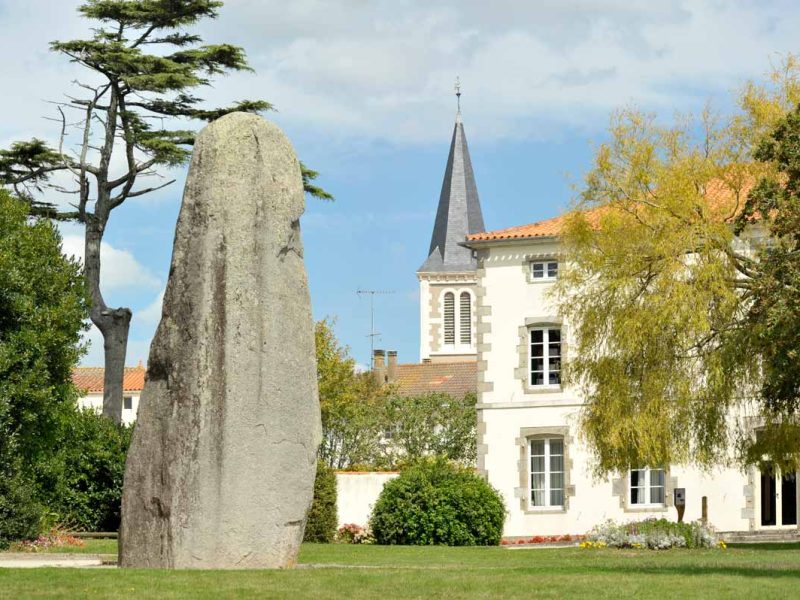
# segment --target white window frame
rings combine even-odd
[[[529,387],[533,389],[561,389],[561,376],[563,360],[563,331],[560,325],[554,325],[552,326],[534,326],[528,328],[527,342],[528,350],[528,360],[527,364],[528,382]],[[550,383],[550,376],[551,372],[550,365],[550,335],[551,331],[559,331],[559,353],[557,358],[559,359],[558,378],[558,383]],[[533,374],[534,374],[533,363],[534,358],[538,359],[541,358],[543,362],[542,369],[543,383],[534,383]],[[538,331],[542,333],[542,356],[534,356],[533,351],[533,334]]]
[[[559,262],[555,259],[549,259],[547,260],[536,260],[530,262],[530,278],[532,282],[553,281],[558,278]],[[541,275],[536,277],[537,267],[541,267]]]
[[[653,468],[646,467],[638,469],[632,469],[627,472],[628,506],[632,508],[646,508],[650,507],[657,508],[662,508],[666,506],[666,469],[662,468]],[[644,489],[644,502],[633,503],[633,494],[632,475],[633,471],[643,472],[644,481],[643,485],[635,486],[636,489]],[[663,489],[663,502],[652,502],[652,491],[654,487]],[[651,474],[656,471],[662,472],[662,485],[652,486],[652,479]]]
[[[528,509],[533,510],[564,509],[566,500],[566,442],[564,436],[554,436],[545,437],[536,437],[528,439],[527,457],[528,467]],[[533,479],[534,473],[541,473],[533,471],[533,443],[543,442],[544,448],[544,472],[544,486],[543,490],[545,503],[540,505],[534,505],[533,500]],[[551,441],[561,441],[562,471],[551,471]],[[555,490],[551,485],[551,476],[555,473],[560,473],[562,477],[561,496],[561,504],[551,504],[551,492]]]
[[[123,399],[123,409],[126,410],[133,410],[133,396],[124,396]],[[130,407],[125,405],[129,403],[126,401],[129,401]]]

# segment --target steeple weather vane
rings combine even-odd
[[[461,86],[460,79],[457,75],[455,82],[455,87],[454,85],[455,92],[456,97],[457,95],[457,109],[459,114],[460,112],[460,108]]]

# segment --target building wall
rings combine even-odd
[[[685,521],[701,518],[701,496],[707,496],[710,524],[723,531],[745,531],[753,528],[759,508],[755,474],[720,468],[706,474],[695,469],[674,466],[668,469],[666,477],[666,506],[657,510],[628,507],[628,473],[595,480],[589,470],[590,460],[586,447],[578,440],[577,417],[582,401],[577,391],[569,388],[532,388],[528,383],[528,327],[538,324],[557,324],[562,332],[562,356],[569,357],[572,336],[569,325],[560,319],[553,298],[548,295],[552,282],[534,281],[530,275],[530,261],[557,257],[559,248],[552,239],[533,243],[500,245],[479,252],[478,336],[478,468],[502,494],[509,512],[504,532],[508,537],[556,534],[581,534],[607,519],[626,521],[654,516],[675,519],[677,515],[672,503],[674,487],[685,488],[687,501]],[[564,508],[530,509],[528,435],[564,435],[567,461]]]
[[[122,423],[129,426],[135,422],[139,403],[140,392],[124,392],[123,397],[131,397],[132,401],[132,409],[127,409],[123,408],[122,415]],[[100,415],[102,413],[103,399],[102,393],[90,393],[78,400],[78,404],[79,408],[91,408]]]
[[[628,474],[610,476],[596,480],[589,470],[590,458],[585,446],[579,441],[576,426],[576,414],[580,407],[576,404],[556,402],[549,406],[539,402],[518,402],[512,407],[502,405],[483,408],[482,414],[485,430],[484,442],[489,448],[484,463],[489,482],[501,492],[508,511],[504,532],[507,537],[540,535],[581,534],[608,519],[622,522],[652,517],[676,520],[677,514],[672,502],[674,487],[686,489],[686,507],[684,521],[700,520],[703,496],[707,496],[709,522],[720,531],[746,531],[751,529],[751,514],[756,515],[751,493],[747,494],[747,477],[738,470],[719,468],[707,474],[693,468],[671,467],[666,474],[666,506],[658,509],[631,507],[628,501]],[[565,483],[566,499],[564,508],[529,508],[528,464],[526,431],[566,427],[565,438],[567,478]]]
[[[363,527],[367,525],[373,508],[385,484],[398,476],[398,472],[346,472],[342,471],[336,473],[337,487],[337,502],[338,524],[339,528],[345,524],[356,524]]]
[[[456,360],[476,360],[476,328],[477,324],[476,305],[477,281],[475,272],[463,273],[419,274],[420,288],[420,360],[430,359],[436,362],[448,362]],[[444,294],[449,291],[455,294],[457,332],[458,334],[458,311],[460,294],[465,291],[471,295],[471,309],[470,313],[471,329],[470,344],[461,344],[457,334],[455,345],[444,345],[444,326],[443,303]]]

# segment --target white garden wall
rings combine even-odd
[[[356,524],[363,527],[367,525],[372,509],[385,484],[398,476],[398,472],[350,472],[340,471],[336,473],[337,487],[337,499],[338,527],[347,524]]]

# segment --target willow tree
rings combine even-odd
[[[101,243],[113,211],[127,201],[173,184],[158,171],[186,164],[195,138],[195,129],[178,127],[178,120],[210,121],[234,111],[259,112],[272,108],[265,100],[242,100],[225,107],[205,107],[194,91],[210,84],[212,77],[235,71],[250,71],[243,49],[230,44],[202,45],[200,36],[184,30],[204,18],[215,18],[223,3],[215,0],[88,0],[78,10],[84,17],[97,21],[90,39],[51,42],[51,49],[86,69],[86,79],[75,82],[77,92],[58,104],[59,144],[55,148],[38,139],[13,144],[8,150],[0,151],[0,182],[14,189],[18,196],[28,198],[32,213],[85,225],[84,272],[92,303],[89,317],[103,335],[105,366],[103,413],[118,422],[121,418],[124,367],[131,314],[131,309],[107,307],[100,289]],[[323,199],[331,196],[311,183],[317,173],[302,167],[306,191]],[[72,194],[68,205],[42,192]],[[78,143],[69,145],[67,135],[76,128]],[[57,172],[64,172],[64,177],[51,177]]]
[[[706,112],[698,118],[683,118],[673,125],[662,125],[653,117],[632,109],[613,115],[609,141],[599,148],[574,212],[568,216],[562,235],[567,263],[554,290],[575,342],[565,369],[566,381],[581,388],[586,401],[580,419],[582,433],[594,455],[598,474],[645,465],[688,463],[708,467],[716,463],[762,461],[765,451],[777,465],[793,470],[798,464],[800,446],[791,444],[793,428],[782,425],[798,422],[797,387],[782,386],[794,400],[780,404],[773,392],[779,376],[790,362],[797,377],[798,358],[783,352],[799,340],[775,326],[777,316],[800,327],[800,307],[797,296],[797,233],[800,178],[799,145],[786,149],[776,137],[787,122],[785,116],[800,100],[797,63],[791,56],[767,84],[747,86],[739,98],[741,110],[723,121]],[[794,259],[794,271],[774,267],[775,248]],[[781,435],[762,435],[755,447],[753,430],[762,427],[765,432],[781,430]],[[776,157],[794,151],[792,166]],[[791,193],[790,199],[775,201],[778,194]]]

